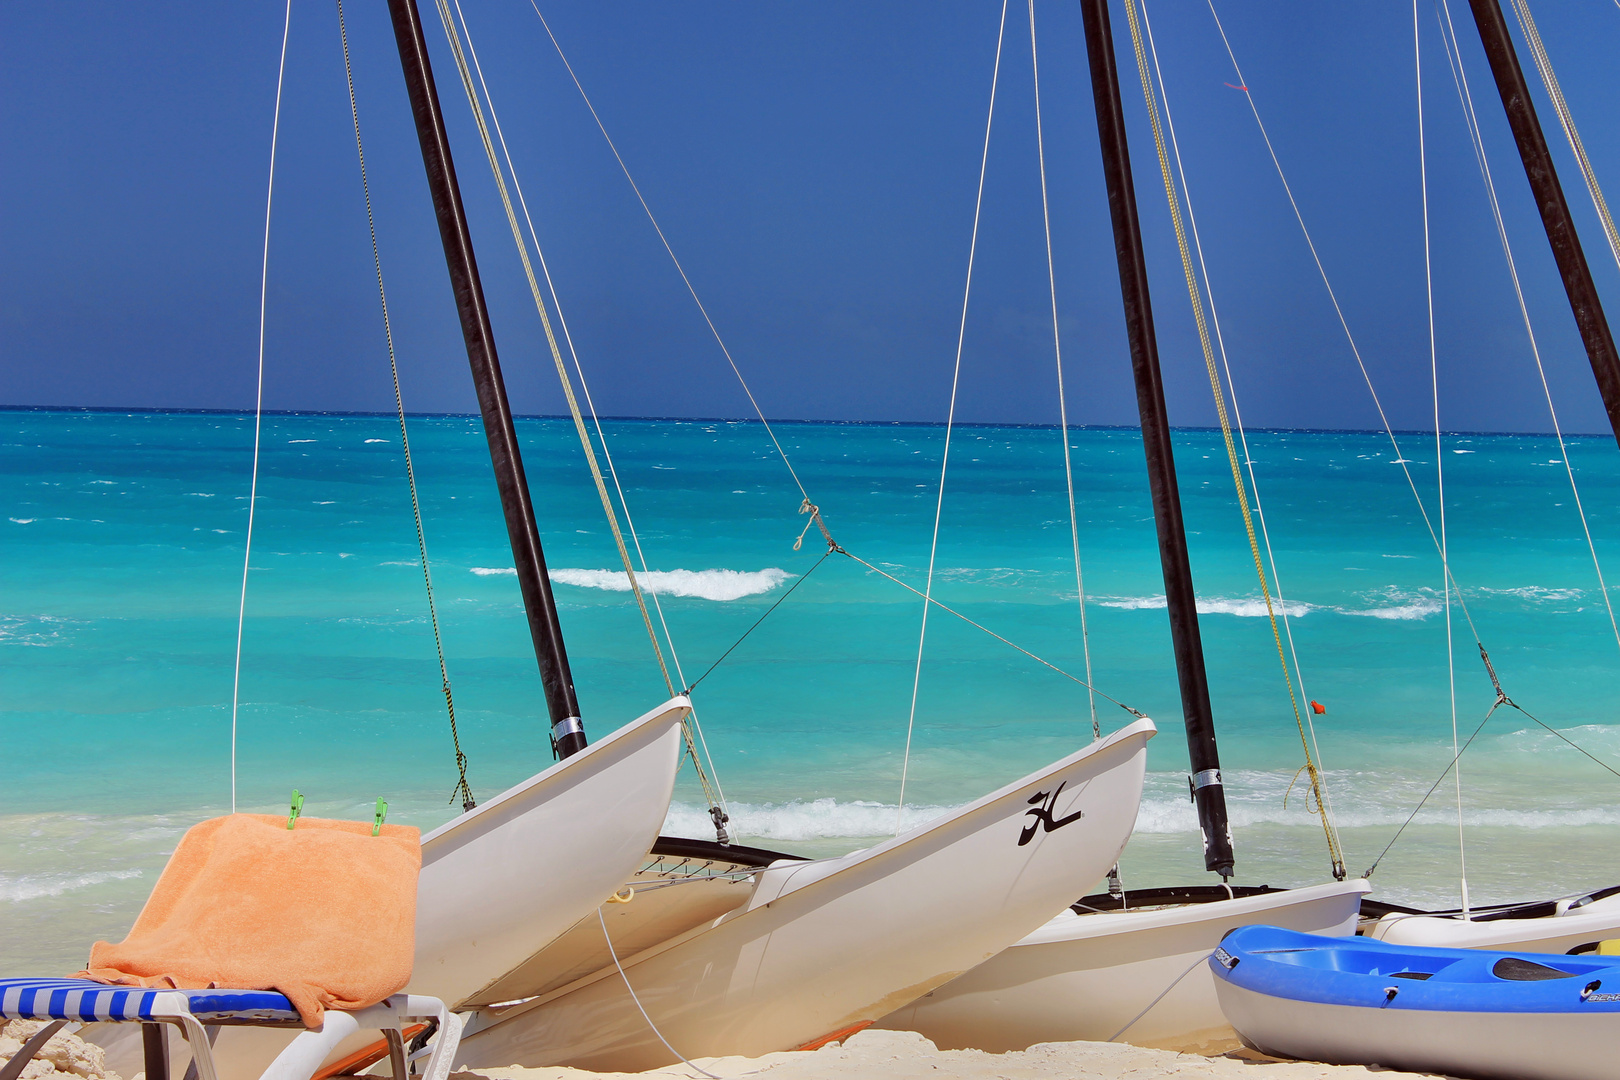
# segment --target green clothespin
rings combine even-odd
[[[297,819],[301,813],[305,797],[295,788],[292,795],[287,825],[289,831],[293,830]]]
[[[374,837],[378,835],[387,815],[388,803],[383,799],[379,797],[376,803],[374,826],[372,834]]]

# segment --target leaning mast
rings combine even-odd
[[[1617,441],[1620,441],[1620,359],[1546,141],[1498,0],[1470,0],[1474,18],[1585,349]]]
[[[563,759],[586,747],[584,730],[498,356],[416,2],[412,0],[389,0],[388,4],[410,100],[504,514],[524,605],[551,719],[551,738],[556,754]]]
[[[1206,868],[1228,879],[1233,871],[1234,857],[1219,762],[1154,327],[1115,58],[1107,0],[1082,0],[1081,6],[1138,403],[1192,772],[1190,782],[1203,836]]]

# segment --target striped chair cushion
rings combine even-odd
[[[299,1015],[284,995],[271,991],[219,990],[167,990],[111,986],[87,980],[63,979],[0,979],[0,1019],[65,1020],[84,1022],[139,1021],[172,1016],[186,1010],[206,1024],[299,1024]]]

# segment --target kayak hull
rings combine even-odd
[[[1333,939],[1256,925],[1232,933],[1208,961],[1223,1013],[1247,1045],[1273,1056],[1507,1080],[1595,1080],[1620,1077],[1620,1057],[1613,1053],[1620,1031],[1620,958],[1559,956],[1397,946],[1367,939]]]

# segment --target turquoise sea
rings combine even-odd
[[[185,827],[230,809],[230,705],[253,418],[234,414],[0,410],[0,791],[0,960],[8,970],[70,971],[97,938],[122,936]],[[430,827],[448,819],[455,772],[427,615],[396,420],[385,415],[267,416],[241,673],[239,808],[283,812],[293,787],[307,795],[306,813],[362,818],[382,795],[394,821]],[[1316,729],[1352,874],[1364,871],[1452,758],[1441,566],[1387,438],[1378,433],[1254,432],[1249,437],[1308,694],[1326,706]],[[921,601],[852,561],[830,557],[694,693],[739,840],[814,854],[854,849],[894,829]],[[1620,659],[1556,443],[1551,437],[1454,434],[1442,446],[1451,566],[1509,695],[1602,761],[1620,769]],[[797,551],[799,494],[757,422],[624,420],[605,427],[685,672],[694,679],[822,556],[814,529]],[[1179,431],[1177,454],[1242,882],[1303,885],[1328,878],[1321,826],[1290,782],[1303,759],[1217,431]],[[486,798],[549,764],[545,711],[478,420],[422,415],[410,427],[450,673],[474,792]],[[1140,446],[1135,430],[1072,431],[1095,683],[1156,719],[1147,796],[1122,866],[1127,887],[1204,880],[1184,777],[1185,750]],[[1043,427],[962,427],[955,432],[936,576],[938,598],[1067,670],[1085,671],[1058,431]],[[1520,714],[1500,709],[1461,761],[1467,868],[1474,902],[1527,898],[1620,882],[1620,780]],[[987,792],[1091,739],[1085,691],[970,627],[938,612],[930,621],[904,817],[909,823]],[[589,735],[600,736],[666,697],[569,421],[518,422]],[[782,423],[777,430],[839,543],[920,588],[927,562],[944,429],[932,426]],[[1459,872],[1456,794],[1449,779],[1378,868],[1375,893],[1396,900],[1455,904]],[[1569,451],[1601,558],[1620,582],[1620,458],[1608,436],[1571,439]],[[1454,613],[1458,725],[1466,739],[1494,698],[1459,611]],[[680,780],[670,831],[709,835],[691,771]],[[1409,434],[1401,447],[1434,514],[1434,437]],[[1099,702],[1105,731],[1128,717]]]

